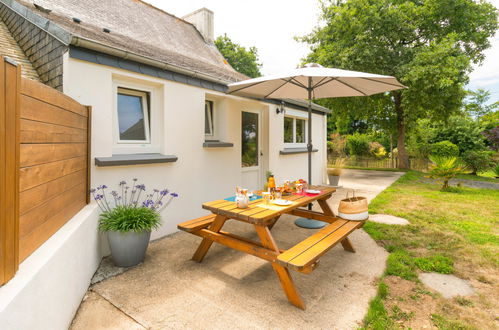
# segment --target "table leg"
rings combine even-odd
[[[321,199],[323,200],[318,200],[318,204],[319,204],[322,210],[325,215],[335,216],[333,211],[331,209],[326,199]]]
[[[213,241],[209,239],[205,238],[203,238],[203,239],[193,256],[192,259],[193,260],[197,262],[201,262],[205,256],[209,249],[213,243]],[[224,224],[227,219],[226,217],[219,215],[217,215],[213,223],[207,228],[210,230],[217,233],[220,231]]]
[[[349,240],[347,236],[346,238],[341,241],[342,247],[343,245],[344,250],[354,253],[356,252],[350,240]]]
[[[282,287],[290,303],[299,308],[305,310],[305,305],[296,288],[294,284],[288,269],[273,261],[272,266],[278,277]],[[263,246],[279,253],[279,250],[272,236],[268,227],[263,226],[255,225],[255,228]]]
[[[276,217],[277,218],[272,219],[271,223],[268,226],[268,227],[270,231],[279,219],[280,217],[280,215]]]
[[[326,202],[328,201],[324,199],[322,200],[318,200],[318,202],[325,215],[329,215],[334,216],[334,213],[329,206],[330,205]],[[341,244],[344,249],[344,250],[355,253],[355,250],[350,240],[347,237],[341,241]]]

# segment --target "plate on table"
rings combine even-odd
[[[304,191],[307,193],[310,194],[319,194],[322,192],[319,190],[308,189]]]
[[[288,206],[292,204],[292,202],[288,200],[280,199],[276,199],[278,200],[274,200],[273,203],[274,204],[281,206]]]

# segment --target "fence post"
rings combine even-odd
[[[20,94],[21,68],[17,63],[5,57],[0,57],[0,285],[4,284],[14,277],[19,265],[19,167],[20,147],[19,143],[20,139]]]
[[[91,138],[92,116],[92,107],[90,106],[86,106],[87,110],[87,151],[86,155],[87,159],[87,165],[86,186],[86,204],[89,204],[91,199],[90,197],[91,181]]]

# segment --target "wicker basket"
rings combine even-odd
[[[347,192],[346,198],[341,200],[339,204],[338,213],[339,217],[347,220],[360,221],[364,221],[368,219],[368,205],[366,197],[356,197],[354,190],[352,196],[353,197],[349,197],[349,193]]]

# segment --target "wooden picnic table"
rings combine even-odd
[[[335,188],[320,186],[310,187],[321,191],[318,195],[303,195],[293,194],[282,198],[293,202],[288,206],[266,205],[264,201],[260,199],[250,202],[249,207],[244,209],[238,208],[235,202],[224,200],[216,200],[202,204],[203,209],[209,210],[212,214],[179,224],[177,228],[204,238],[191,259],[201,262],[214,241],[236,250],[256,256],[270,262],[290,303],[304,310],[305,305],[294,284],[289,271],[291,269],[308,274],[318,266],[320,257],[338,243],[341,243],[344,249],[351,252],[356,252],[347,236],[356,229],[362,226],[363,222],[349,221],[336,217],[326,201],[335,193]],[[311,231],[311,236],[287,250],[283,250],[278,247],[270,231],[282,214],[288,214],[327,222],[329,225],[317,231]],[[221,230],[224,224],[229,218],[242,222],[253,225],[260,240],[259,242]],[[322,212],[313,211],[303,208],[314,202],[318,202]]]

